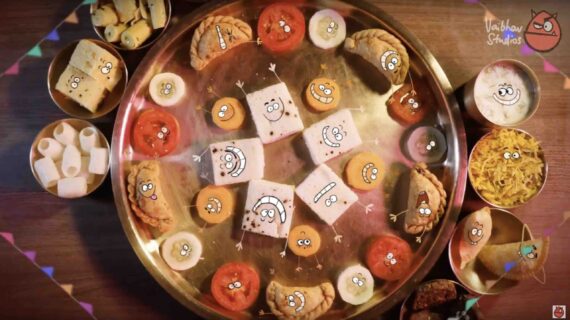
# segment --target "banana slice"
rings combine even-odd
[[[360,305],[370,300],[373,295],[374,285],[374,280],[370,271],[361,265],[354,265],[345,269],[339,276],[337,282],[337,289],[343,301],[353,305]]]
[[[202,245],[199,239],[194,234],[184,231],[172,235],[162,243],[161,253],[164,260],[173,270],[181,271],[189,269],[195,266],[198,262],[202,253]]]
[[[185,84],[183,79],[179,76],[173,73],[161,73],[156,75],[150,80],[149,92],[152,99],[158,104],[164,107],[169,107],[175,105],[181,100],[185,93]]]
[[[324,9],[316,12],[311,18],[309,24],[309,35],[312,42],[318,47],[324,49],[330,49],[338,46],[346,39],[346,24],[342,16],[337,12],[331,9]]]

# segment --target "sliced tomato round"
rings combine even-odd
[[[368,248],[366,259],[367,264],[373,275],[379,278],[389,281],[393,281],[398,280],[406,276],[410,268],[413,256],[413,253],[409,244],[404,240],[398,237],[390,235],[383,235],[374,239]]]
[[[218,269],[214,275],[211,284],[211,292],[216,301],[223,307],[232,311],[240,311],[249,308],[257,299],[260,289],[260,279],[258,273],[251,267],[245,263],[237,262],[231,262],[225,264]]]
[[[264,9],[259,17],[257,30],[263,46],[273,52],[278,53],[290,51],[296,49],[304,39],[306,28],[304,15],[298,8],[293,5],[284,3],[277,3],[269,6]]]
[[[170,153],[175,149],[179,141],[179,124],[175,117],[171,114],[159,108],[153,107],[153,108],[143,111],[138,117],[134,125],[132,133],[133,146],[136,151],[152,157],[159,157]]]

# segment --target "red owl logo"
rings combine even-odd
[[[557,13],[551,14],[544,10],[537,13],[533,10],[531,10],[532,19],[528,24],[524,34],[527,45],[536,51],[543,52],[548,52],[555,48],[561,40],[561,30],[560,25],[557,19]]]

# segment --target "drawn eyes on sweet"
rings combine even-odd
[[[519,152],[513,152],[513,153],[506,151],[505,153],[504,151],[503,158],[506,160],[511,160],[509,159],[516,160],[520,159],[521,156]]]
[[[142,192],[146,192],[152,190],[154,187],[153,183],[148,183],[146,184],[142,184],[140,187],[140,188]]]
[[[227,169],[232,169],[234,166],[234,158],[231,154],[227,153],[224,157],[223,155],[223,161],[226,163],[221,165]]]
[[[228,110],[228,106],[226,105],[222,105],[220,108],[220,112],[219,110],[218,115],[220,118],[224,118],[225,116],[225,114]]]
[[[328,26],[327,28],[327,32],[330,33],[332,33],[338,29],[338,24],[336,22],[332,21],[331,21]]]
[[[414,98],[410,98],[409,100],[408,98],[408,103],[411,107],[413,109],[418,109],[419,107],[419,102],[417,102]]]
[[[425,147],[425,148],[427,151],[431,151],[431,150],[435,149],[436,145],[436,142],[433,140],[431,140]]]
[[[276,101],[275,103],[271,104],[266,107],[266,109],[268,113],[272,113],[272,112],[277,110],[281,107],[280,106]]]
[[[172,92],[173,86],[171,83],[166,83],[165,85],[164,83],[161,93],[164,95],[168,95]]]
[[[397,67],[399,61],[397,57],[393,57],[390,61],[387,66],[389,70],[393,71],[394,69],[395,71],[396,65]]]
[[[158,133],[157,134],[157,138],[161,140],[163,140],[167,137],[169,133],[169,129],[166,127],[162,127]]]
[[[180,251],[180,255],[183,256],[187,256],[191,251],[191,247],[187,244],[185,244],[187,243],[183,244]]]
[[[236,281],[231,283],[228,285],[228,287],[230,290],[238,289],[242,287],[242,285],[240,281]]]
[[[326,198],[325,203],[326,207],[330,207],[330,206],[338,201],[338,199],[336,195],[332,195],[327,199]]]
[[[279,22],[279,26],[283,29],[285,33],[290,33],[291,31],[291,30],[290,26],[286,24],[285,20],[280,20]]]
[[[340,129],[338,127],[334,127],[332,130],[332,133],[336,141],[342,141],[344,137],[343,133],[341,133]]]
[[[364,281],[361,279],[355,276],[352,278],[352,282],[359,287],[362,287],[364,285]]]
[[[295,299],[293,295],[288,295],[287,298],[288,302],[288,306],[291,307],[296,307],[296,304]]]
[[[261,217],[261,221],[265,221],[265,217],[266,218],[272,219],[269,221],[272,222],[275,216],[275,210],[271,209],[264,209],[262,210],[261,210],[260,214],[262,218]]]
[[[544,21],[543,27],[545,31],[550,32],[553,28],[553,26],[551,22],[550,21],[546,21],[545,23]]]
[[[79,85],[80,81],[80,78],[78,77],[73,77],[71,82],[70,85],[73,89],[77,89]]]
[[[422,215],[428,216],[432,213],[430,208],[421,208],[418,210],[421,216]]]
[[[482,229],[474,228],[471,230],[471,234],[474,236],[478,236],[481,237],[482,235],[482,231],[483,231]]]
[[[297,244],[300,248],[301,247],[307,248],[311,246],[311,240],[309,239],[299,239],[297,240]]]
[[[384,264],[389,265],[395,265],[397,263],[397,259],[395,258],[393,253],[392,252],[388,252],[385,258],[386,263]]]
[[[372,175],[371,173],[370,179],[372,180],[376,180],[377,178],[378,170],[375,166],[371,171]]]
[[[113,67],[113,66],[111,62],[107,62],[101,69],[102,74],[109,74],[111,70]]]

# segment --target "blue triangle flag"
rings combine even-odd
[[[59,41],[60,39],[59,35],[58,34],[56,29],[53,30],[53,31],[49,33],[46,37],[47,40],[54,41]]]
[[[49,266],[47,267],[41,267],[41,270],[47,275],[51,278],[53,277],[54,269],[53,267]]]

